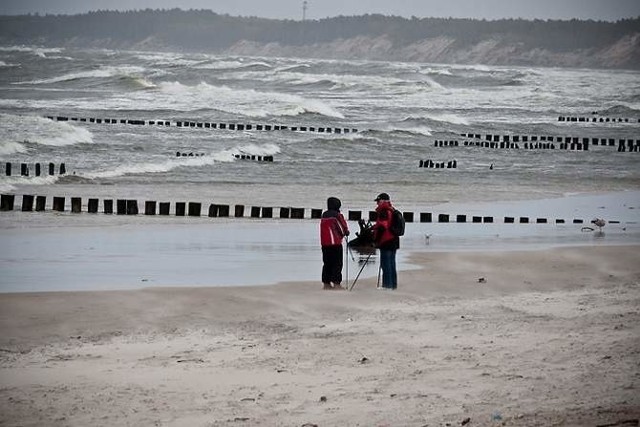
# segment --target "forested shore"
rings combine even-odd
[[[244,55],[268,55],[346,59],[364,59],[454,63],[482,63],[490,65],[518,65],[640,69],[640,18],[621,20],[616,22],[569,20],[530,20],[515,19],[488,21],[484,20],[402,17],[378,15],[347,16],[305,21],[267,19],[254,17],[236,17],[205,10],[146,10],[134,11],[100,11],[75,15],[25,15],[0,17],[0,43],[6,45],[32,44],[50,46],[125,49],[139,49],[195,51]]]

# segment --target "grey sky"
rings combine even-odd
[[[318,19],[342,15],[360,15],[368,13],[377,13],[402,16],[471,18],[488,19],[515,18],[536,19],[588,19],[613,21],[624,18],[632,18],[640,16],[640,0],[308,0],[307,19]],[[0,14],[46,13],[61,14],[72,14],[98,10],[168,9],[177,7],[183,9],[209,9],[215,12],[232,15],[301,20],[303,0],[0,0]]]

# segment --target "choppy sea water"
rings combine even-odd
[[[384,190],[399,204],[412,209],[450,201],[527,199],[558,196],[568,193],[628,190],[640,188],[639,153],[617,153],[619,138],[640,140],[640,73],[633,71],[580,70],[298,59],[228,57],[179,53],[99,51],[5,47],[0,49],[0,163],[6,163],[65,162],[67,177],[21,177],[0,175],[0,190],[5,193],[125,198],[165,201],[209,201],[280,206],[322,207],[327,196],[336,195],[353,208],[368,208],[374,195]],[[436,140],[465,142],[462,133],[502,135],[615,138],[616,147],[591,146],[589,151],[492,149],[473,147],[433,147]],[[359,129],[355,134],[281,131],[246,131],[176,127],[176,121]],[[172,127],[49,121],[47,116],[86,118],[171,121]],[[630,122],[558,122],[558,116],[625,118]],[[419,169],[419,160],[457,161],[457,169]],[[235,154],[273,155],[274,163],[236,160]],[[202,154],[197,157],[177,157],[176,152]]]
[[[494,216],[527,214],[571,219],[571,201],[555,205],[549,201],[569,194],[629,192],[619,220],[634,222],[640,203],[640,152],[617,152],[619,139],[640,141],[640,72],[624,71],[270,58],[228,57],[200,54],[53,49],[7,46],[0,48],[0,193],[28,195],[56,196],[96,198],[191,202],[322,208],[328,195],[342,198],[344,208],[365,211],[373,208],[372,200],[381,190],[390,193],[396,205],[406,211],[432,211],[469,214],[495,202],[505,210],[488,209]],[[123,261],[99,245],[80,239],[87,252],[46,255],[23,242],[17,229],[28,228],[36,233],[71,227],[66,215],[13,213],[0,215],[5,239],[14,245],[3,249],[4,268],[14,268],[13,283],[38,281],[19,272],[31,262],[47,261],[49,268],[64,265],[58,277],[69,277],[82,254],[95,261],[87,266],[87,284],[93,268]],[[274,262],[274,254],[285,253],[281,266],[308,252],[308,263],[317,262],[315,229],[278,228],[278,246],[244,243],[230,251],[243,260],[266,250],[265,265]],[[614,139],[615,146],[590,145],[589,151],[533,148],[525,150],[522,137]],[[476,141],[461,134],[521,137],[518,150],[464,146],[464,141]],[[215,261],[199,276],[157,281],[161,284],[215,283],[213,271],[222,271],[224,257],[202,258]],[[158,219],[99,219],[95,227],[114,225],[114,234],[127,237],[126,224],[155,227]],[[34,177],[33,163],[65,163],[68,174]],[[244,124],[245,130],[175,126],[178,122]],[[409,247],[420,248],[431,230],[423,226],[405,239]],[[419,160],[456,161],[456,169],[419,168]],[[444,240],[477,233],[469,226],[449,227]],[[263,276],[270,282],[301,277],[276,266],[274,275]],[[302,127],[350,129],[340,134],[290,130]],[[122,120],[167,121],[171,126],[120,124]],[[525,213],[511,207],[510,202],[541,199],[547,202],[528,204]],[[173,254],[180,260],[195,255],[198,239],[195,244]],[[289,252],[288,233],[306,236],[305,240]],[[273,156],[273,163],[237,159],[240,155]],[[142,281],[150,265],[161,265],[149,257],[144,271],[136,271],[134,281]],[[270,226],[268,221],[251,236],[260,242]],[[257,131],[256,125],[287,126],[287,130]],[[29,177],[19,176],[20,163],[31,164]],[[587,117],[589,121],[558,121],[558,117]],[[458,146],[436,146],[436,141],[458,141]],[[133,254],[150,249],[144,246],[123,249]],[[245,284],[258,283],[254,275],[237,280]],[[309,264],[303,264],[301,278],[310,278]],[[5,176],[5,163],[13,163],[13,176]],[[50,120],[58,116],[88,120]],[[232,283],[223,274],[219,284]],[[505,231],[480,236],[485,240]],[[176,152],[198,154],[193,156],[176,156]],[[45,228],[39,215],[48,215]],[[111,278],[105,273],[101,286]]]

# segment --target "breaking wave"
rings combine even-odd
[[[336,118],[345,118],[342,114],[320,100],[307,99],[297,95],[269,92],[262,92],[251,89],[236,89],[225,86],[214,86],[203,82],[193,86],[188,86],[178,82],[170,83],[166,82],[159,85],[160,92],[169,98],[168,100],[174,108],[188,110],[206,109],[214,106],[217,110],[244,116],[257,117],[280,116],[295,116],[307,113],[318,114],[324,116]]]
[[[409,123],[434,122],[448,123],[458,125],[468,125],[470,124],[468,120],[462,117],[458,116],[454,114],[448,114],[431,114],[423,116],[410,116],[406,118],[403,122]]]
[[[298,72],[310,70],[311,66],[310,64],[297,64],[295,65],[285,66],[280,68],[275,71],[279,72]]]
[[[25,153],[28,151],[25,145],[22,143],[10,141],[0,141],[0,156],[3,156],[18,153]]]
[[[22,185],[50,185],[58,182],[60,175],[44,176],[37,177],[33,176],[28,176],[15,175],[11,176],[3,176],[0,180],[0,192],[5,193],[9,193],[15,191],[16,187]]]
[[[0,130],[3,135],[7,135],[7,139],[3,141],[1,147],[6,147],[6,151],[15,150],[12,152],[25,152],[28,144],[37,144],[51,146],[66,146],[85,143],[93,143],[93,137],[91,132],[84,128],[76,126],[68,122],[56,122],[43,117],[33,116],[0,115]]]
[[[235,152],[232,154],[246,154],[260,156],[265,156],[278,154],[281,151],[279,146],[275,144],[255,145],[257,144],[248,144],[237,147],[237,153]]]
[[[48,84],[88,79],[100,79],[116,77],[132,77],[134,78],[141,75],[145,70],[145,68],[137,66],[107,66],[99,69],[87,71],[83,71],[65,74],[60,76],[46,79],[41,79],[18,83],[28,85]]]
[[[18,46],[9,46],[7,47],[0,47],[0,51],[5,52],[20,52],[31,53],[37,56],[42,58],[46,58],[46,55],[52,53],[60,53],[65,49],[61,48],[46,48],[40,47]]]
[[[243,153],[259,155],[275,154],[280,151],[276,145],[262,148],[258,146],[248,145],[247,146],[224,150],[218,152],[196,157],[173,157],[169,159],[156,162],[152,162],[134,163],[121,165],[114,168],[101,171],[84,173],[79,176],[90,179],[113,178],[128,175],[134,175],[153,174],[169,172],[175,169],[186,167],[196,167],[212,165],[217,163],[226,162],[232,162],[234,159],[233,155]]]

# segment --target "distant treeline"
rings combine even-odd
[[[482,40],[500,40],[526,50],[539,49],[560,53],[589,49],[601,49],[612,45],[626,37],[634,37],[640,27],[640,17],[615,22],[570,20],[532,20],[512,19],[491,21],[466,19],[412,18],[378,15],[347,16],[305,21],[262,19],[255,17],[234,17],[205,10],[147,10],[134,11],[100,11],[76,15],[44,15],[0,16],[0,42],[4,44],[13,43],[39,43],[49,45],[63,45],[87,43],[99,43],[105,47],[122,47],[138,45],[145,42],[152,45],[203,51],[222,51],[243,40],[263,44],[276,43],[283,46],[298,46],[328,43],[341,39],[352,39],[358,37],[378,38],[384,36],[395,46],[404,46],[425,40],[443,37],[454,40],[453,48],[464,48],[475,44]]]

